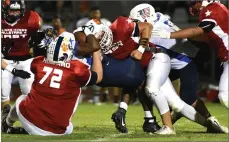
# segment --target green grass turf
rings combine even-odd
[[[11,141],[47,141],[108,141],[174,141],[228,141],[228,134],[213,134],[205,133],[206,128],[196,124],[184,118],[178,121],[174,126],[177,134],[170,136],[150,135],[142,131],[142,127],[144,114],[140,105],[131,106],[128,108],[127,119],[127,124],[129,132],[128,134],[120,134],[115,128],[113,123],[110,118],[111,118],[111,114],[115,111],[117,107],[111,104],[105,104],[100,106],[96,106],[91,104],[79,104],[77,111],[72,119],[74,127],[74,130],[72,134],[67,136],[53,137],[46,137],[23,135],[18,135],[2,134],[2,142]],[[228,126],[228,111],[224,107],[219,104],[213,104],[207,104],[207,106],[210,111],[219,121],[222,125]],[[157,111],[155,110],[156,115],[158,120],[160,120]]]

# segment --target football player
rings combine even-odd
[[[93,63],[91,71],[88,65],[77,59],[72,60],[73,56],[77,56],[77,48],[88,49],[90,45],[86,43],[78,43],[72,33],[64,32],[48,45],[46,56],[39,56],[33,59],[31,66],[31,70],[35,76],[31,91],[28,95],[21,95],[16,101],[15,105],[10,110],[7,114],[7,107],[3,108],[2,132],[9,132],[13,133],[14,127],[12,127],[13,123],[18,120],[20,121],[25,131],[26,132],[31,135],[38,135],[45,136],[52,135],[54,136],[71,134],[73,130],[73,126],[71,122],[72,116],[76,110],[78,105],[78,101],[82,86],[93,85],[101,81],[103,74],[100,56],[100,52],[98,51],[93,53]],[[98,41],[95,48],[99,48]],[[40,119],[36,119],[38,115]]]
[[[193,51],[189,51],[184,48],[185,44],[188,44],[188,46],[193,46],[185,41],[186,40],[180,41],[173,39],[166,39],[151,37],[150,41],[154,43],[159,48],[165,49],[168,54],[171,58],[171,68],[172,70],[170,74],[172,79],[174,80],[175,79],[180,78],[181,82],[181,92],[180,96],[182,100],[188,104],[193,106],[199,113],[207,119],[213,121],[213,120],[217,122],[217,120],[213,117],[211,117],[211,115],[204,104],[202,100],[198,99],[196,95],[198,90],[198,86],[199,82],[197,69],[191,58],[186,55],[188,55],[192,56]],[[157,19],[151,22],[153,22],[154,28],[158,28],[169,31],[177,31],[181,30],[175,25],[166,17],[162,14],[158,12],[156,14]],[[138,16],[138,12],[142,10],[144,5],[147,7],[147,5],[143,4],[141,4],[136,6],[131,10],[130,14],[130,18],[135,19],[141,21],[145,21],[145,17]],[[148,108],[143,105],[143,107],[145,111],[145,120],[149,120],[144,122],[143,126],[143,130],[149,132],[152,127],[152,126],[146,124],[150,124],[150,119],[154,118],[151,114]],[[173,123],[178,119],[174,116],[181,117],[178,115],[173,115]],[[163,92],[169,94],[169,92],[165,92],[166,90]],[[146,103],[143,100],[142,103]],[[149,8],[151,6],[149,5],[148,5]]]
[[[160,50],[156,53],[155,58],[151,59],[152,57],[152,52],[145,52],[140,49],[149,45],[147,39],[142,39],[142,37],[146,37],[151,36],[148,30],[152,30],[152,25],[148,23],[144,22],[140,22],[136,23],[130,19],[126,17],[118,17],[115,21],[110,27],[110,29],[105,27],[99,31],[95,28],[95,24],[101,24],[96,20],[92,20],[87,23],[85,27],[90,28],[96,38],[100,40],[100,44],[103,54],[106,54],[105,59],[105,64],[103,62],[104,78],[99,85],[106,86],[112,86],[123,87],[126,91],[134,90],[131,88],[138,87],[142,83],[144,76],[141,78],[142,72],[144,71],[140,70],[138,62],[136,62],[131,58],[140,59],[140,62],[143,68],[148,65],[148,78],[152,79],[152,73],[156,73],[153,75],[158,75],[157,79],[162,78],[159,83],[156,87],[161,87],[160,84],[167,87],[163,87],[163,91],[168,88],[172,91],[172,86],[169,80],[167,79],[168,75],[163,77],[161,73],[162,71],[169,72],[170,68],[170,61],[168,57]],[[186,104],[180,100],[176,93],[170,96],[168,95],[159,95],[167,99],[162,104],[166,105],[167,100],[173,109],[181,113],[191,120],[195,121],[205,126],[206,120],[190,106]],[[127,105],[123,106],[120,103],[120,109],[113,114],[112,118],[115,123],[118,130],[123,133],[127,133],[127,130],[125,126],[125,115],[126,111],[125,108]],[[169,127],[163,127],[157,134],[171,134],[175,132]],[[166,114],[165,118],[169,119],[170,115],[168,105],[166,109],[162,110],[162,115]],[[168,125],[172,123],[171,121],[164,119],[163,122],[168,123]],[[139,44],[134,39],[138,38],[141,37]],[[161,82],[163,78],[165,78],[166,86]],[[119,26],[123,26],[122,30],[120,30]],[[157,70],[158,68],[160,72],[153,72]],[[198,115],[197,120],[194,116]],[[126,69],[119,70],[124,67]],[[210,121],[209,125],[213,125]],[[191,112],[192,116],[189,115]],[[84,27],[81,27],[82,30]],[[152,99],[152,96],[149,97]],[[79,29],[75,30],[78,31]],[[141,46],[138,48],[136,47]],[[130,56],[131,54],[132,58]]]
[[[2,47],[6,44],[10,45],[7,55],[3,57],[4,61],[15,69],[22,70],[26,71],[32,75],[29,79],[18,78],[18,79],[22,93],[25,95],[29,93],[34,77],[30,70],[30,63],[32,62],[32,58],[29,53],[28,42],[31,35],[37,32],[40,27],[40,17],[36,12],[32,11],[26,10],[24,0],[6,0],[2,2],[2,16],[3,14],[2,21]],[[10,100],[11,85],[14,75],[10,73],[10,72],[6,70],[2,70],[2,82],[5,82],[1,89],[2,93],[1,96],[2,108],[5,104],[9,104]]]
[[[222,63],[224,69],[222,74],[220,78],[219,87],[219,92],[218,96],[221,103],[227,108],[228,108],[228,63],[229,65],[228,58],[228,54],[229,56],[228,49],[228,9],[222,4],[217,0],[197,0],[195,1],[191,1],[191,4],[190,11],[192,15],[198,15],[200,20],[200,23],[195,27],[185,29],[175,32],[162,31],[157,29],[156,28],[153,32],[153,36],[156,37],[172,39],[185,38],[190,38],[194,40],[198,40],[205,41],[216,48],[217,48],[218,52],[218,55]],[[205,35],[206,37],[203,36]]]

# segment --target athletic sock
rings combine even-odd
[[[128,106],[125,102],[120,102],[120,106],[118,107],[125,109],[127,112]]]

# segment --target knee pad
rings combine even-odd
[[[221,103],[222,104],[228,108],[228,92],[226,91],[219,91],[218,97]]]
[[[148,97],[152,97],[151,96],[153,97],[158,95],[159,93],[159,91],[157,91],[151,87],[150,86],[146,86],[145,88],[145,92]]]
[[[168,101],[169,105],[172,109],[172,110],[176,112],[180,112],[183,108],[184,106],[184,102],[178,97],[173,97],[173,99],[169,99]]]

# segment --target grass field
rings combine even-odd
[[[67,136],[55,137],[46,137],[23,135],[14,135],[2,134],[2,142],[11,141],[34,141],[39,140],[46,141],[83,141],[174,141],[222,141],[228,141],[228,134],[209,134],[205,133],[206,129],[184,118],[178,121],[174,126],[177,134],[172,136],[166,136],[152,135],[142,132],[143,116],[144,118],[142,109],[140,105],[132,106],[128,107],[127,120],[127,125],[129,130],[129,134],[120,134],[115,128],[113,123],[110,118],[112,113],[116,110],[117,107],[111,104],[105,104],[100,106],[96,106],[91,104],[80,104],[73,118],[74,130],[72,134]],[[228,126],[228,111],[219,104],[206,104],[212,114],[219,120],[222,125]],[[160,120],[156,110],[155,112],[157,116],[158,120]]]

